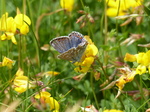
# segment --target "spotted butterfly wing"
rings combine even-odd
[[[72,63],[76,62],[79,62],[86,48],[87,44],[86,38],[85,40],[83,36],[83,35],[78,32],[73,31],[73,32],[68,35],[70,36],[67,36],[57,37],[50,41],[50,43],[57,51],[61,53],[62,54],[58,55],[58,59],[59,58],[66,60],[74,62]]]

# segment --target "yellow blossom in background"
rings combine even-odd
[[[45,72],[41,75],[44,76],[52,76],[50,77],[55,76],[60,74],[60,72],[52,71],[48,71],[46,72]]]
[[[127,61],[131,62],[135,62],[136,60],[136,56],[134,55],[132,55],[128,53],[126,53],[124,60]]]
[[[20,29],[20,33],[26,35],[29,31],[29,26],[27,25],[31,25],[31,19],[30,21],[29,17],[24,14],[17,14],[14,19],[16,23],[17,28]]]
[[[11,69],[13,64],[14,64],[14,61],[6,57],[5,56],[3,60],[0,64],[0,68],[1,67],[7,66],[10,70]]]
[[[66,10],[71,12],[73,8],[74,2],[74,0],[60,0],[60,4],[62,8],[66,9]]]
[[[142,74],[146,73],[146,66],[140,65],[136,68],[136,74],[142,75]]]
[[[39,99],[45,102],[42,103],[46,103],[49,104],[50,108],[50,110],[53,110],[53,112],[59,112],[59,108],[60,108],[58,101],[56,100],[52,97],[51,98],[51,94],[49,92],[44,91],[40,92],[40,93],[35,95],[36,100],[37,99]]]
[[[27,76],[18,76],[14,79],[14,83],[13,83],[15,87],[15,88],[13,89],[19,93],[23,93],[24,92],[29,88],[28,83],[29,80]]]
[[[52,95],[48,92],[44,91],[43,92],[39,92],[41,93],[35,95],[34,97],[37,99],[43,99],[43,101],[44,101]]]
[[[6,32],[2,35],[1,36],[1,40],[10,40],[15,44],[17,44],[17,42],[15,38],[14,33]]]
[[[10,40],[15,44],[17,44],[17,42],[15,38],[16,33],[17,34],[16,32],[18,27],[20,34],[26,35],[29,31],[29,26],[27,26],[31,24],[31,19],[30,21],[29,17],[24,14],[17,14],[15,18],[11,17],[8,17],[8,13],[6,11],[5,15],[4,13],[0,19],[0,40]]]
[[[16,31],[16,24],[13,18],[12,17],[8,17],[8,13],[6,12],[7,13],[3,14],[1,19],[0,20],[0,31],[2,31],[1,35],[2,34],[1,36],[0,34],[0,40],[13,40],[11,41],[15,44],[17,44],[16,40],[14,36],[14,35]]]
[[[121,110],[111,109],[109,110],[107,109],[102,112],[124,112]]]
[[[53,98],[54,97],[50,97],[46,99],[46,101],[50,106],[50,110],[60,111],[59,110],[60,107],[58,101]]]
[[[148,66],[150,63],[150,49],[149,51],[145,53],[141,53],[137,54],[137,63],[142,64],[140,65]]]
[[[15,76],[23,76],[24,72],[21,68],[19,68],[16,73]]]
[[[120,90],[122,90],[126,82],[125,79],[126,77],[124,75],[122,76],[117,80],[116,85],[119,89]]]
[[[15,91],[19,93],[23,93],[24,92],[28,89],[36,87],[35,86],[34,81],[30,81],[28,77],[26,76],[24,76],[24,71],[23,71],[19,68],[15,75],[17,77],[15,77],[13,82],[14,88]]]
[[[107,16],[113,17],[118,16],[120,16],[128,14],[129,11],[133,11],[132,12],[136,9],[134,8],[137,7],[141,5],[142,5],[143,0],[106,0],[106,2],[109,8],[107,10]]]
[[[136,75],[136,71],[135,70],[131,70],[127,67],[123,68],[121,68],[119,69],[122,74],[119,78],[119,79],[116,80],[116,85],[119,89],[120,92],[124,87],[125,84],[132,81]]]
[[[6,21],[8,17],[8,13],[6,11],[5,15],[4,13],[0,19],[0,31],[5,31],[6,29]]]
[[[89,37],[90,36],[84,36],[85,38],[88,42],[87,48],[86,49],[84,53],[80,62],[78,62],[74,63],[75,66],[79,66],[74,69],[75,71],[84,73],[88,72],[88,71],[91,66],[91,65],[94,61],[95,57],[98,52],[98,50],[96,46],[94,44]]]

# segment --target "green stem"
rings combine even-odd
[[[34,31],[34,25],[32,15],[33,15],[31,10],[31,6],[30,5],[29,0],[27,0],[27,5],[29,10],[30,16],[32,22],[31,26],[31,30],[34,38],[33,42],[34,40],[34,44],[36,49],[36,52],[37,56],[36,54],[38,62],[37,62],[40,72],[41,70],[41,68],[40,55],[41,57],[40,52],[40,46],[37,39],[35,34]]]
[[[99,109],[98,101],[97,100],[96,95],[94,91],[93,80],[93,74],[91,72],[90,76],[90,80],[92,91],[95,101],[97,108]]]

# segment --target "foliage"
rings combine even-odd
[[[36,0],[15,0],[11,1],[7,0],[0,0],[0,90],[0,111],[13,112],[11,111],[21,112],[23,111],[30,112],[34,111],[39,112],[49,112],[47,111],[57,112],[84,112],[148,112],[150,109],[149,97],[150,93],[149,87],[150,73],[150,53],[149,49],[150,45],[149,30],[150,32],[150,5],[148,0],[94,0],[77,0],[41,0],[37,2]],[[70,34],[73,30],[82,33],[87,42],[86,49],[79,62],[72,62],[56,58],[60,54],[49,43],[53,38]]]

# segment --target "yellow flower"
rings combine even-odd
[[[59,111],[59,107],[60,108],[58,101],[57,103],[57,99],[56,101],[53,97],[50,97],[46,99],[46,101],[50,106],[50,110],[55,110]]]
[[[60,109],[59,102],[58,104],[57,100],[55,100],[52,96],[51,98],[51,94],[49,92],[44,91],[40,92],[40,93],[35,95],[36,100],[37,99],[41,99],[45,102],[43,103],[48,103],[50,106],[50,110],[55,110],[52,112],[59,112],[59,107]]]
[[[11,41],[15,44],[17,44],[16,40],[14,36],[14,35],[16,31],[16,24],[13,18],[12,17],[8,17],[8,13],[6,12],[7,13],[3,14],[1,19],[0,20],[0,31],[4,31],[1,33],[3,35],[0,35],[0,40],[13,40]]]
[[[21,68],[19,68],[16,73],[15,76],[23,76],[24,72]]]
[[[98,52],[98,50],[96,46],[94,44],[89,37],[90,36],[85,36],[85,38],[88,42],[87,48],[86,49],[82,57],[81,62],[77,62],[73,64],[76,66],[79,66],[74,69],[75,71],[84,73],[88,72],[89,69],[91,65],[94,61],[95,57]]]
[[[15,91],[19,93],[23,93],[24,92],[28,89],[36,87],[35,86],[34,81],[30,81],[28,77],[26,76],[24,76],[24,71],[23,71],[19,68],[15,75],[17,77],[15,77],[13,82],[14,88]]]
[[[10,40],[11,38],[11,41],[15,44],[17,44],[17,42],[15,38],[14,33],[6,32],[4,33],[6,34],[1,35],[0,39],[1,37],[1,40]]]
[[[121,68],[119,69],[122,74],[122,75],[119,79],[118,78],[116,82],[116,86],[118,86],[120,92],[122,90],[125,84],[132,81],[137,73],[135,72],[137,71],[133,70],[132,71],[127,67],[123,68]]]
[[[140,53],[136,55],[137,59],[137,63],[142,64],[140,65],[148,66],[150,63],[150,49],[148,52],[144,53]]]
[[[121,110],[111,109],[109,110],[107,109],[102,112],[124,112]]]
[[[123,75],[117,80],[116,85],[117,87],[118,85],[119,90],[122,90],[124,86],[126,83],[125,79],[127,78]]]
[[[29,26],[27,26],[31,24],[31,19],[30,21],[29,17],[24,14],[17,14],[14,19],[16,23],[17,28],[20,29],[20,33],[26,35],[29,31]]]
[[[41,75],[44,76],[44,75],[47,76],[55,76],[60,74],[60,72],[52,71],[49,71],[45,72]]]
[[[6,57],[5,56],[3,60],[0,64],[0,68],[1,67],[7,66],[10,70],[11,69],[13,64],[14,64],[14,61]]]
[[[0,31],[6,31],[6,25],[7,27],[6,22],[8,17],[8,13],[6,11],[5,15],[4,13],[0,19]]]
[[[43,99],[44,101],[52,95],[48,92],[44,91],[40,92],[40,93],[35,95],[34,97],[37,99]]]
[[[71,12],[73,8],[74,2],[74,0],[60,0],[60,4],[62,8],[66,9],[66,10]]]
[[[107,15],[111,17],[119,16],[124,15],[126,15],[129,11],[129,10],[133,12],[135,9],[133,8],[140,6],[142,4],[143,0],[106,0],[107,3],[109,7],[107,10]]]
[[[17,76],[16,78],[15,76],[14,82],[15,83],[13,83],[15,87],[14,90],[18,92],[18,93],[22,93],[26,91],[29,87],[28,84],[29,80],[27,76]]]
[[[136,69],[136,74],[140,74],[139,75],[146,73],[146,66],[142,65],[138,65],[138,67]]]
[[[132,55],[128,53],[126,53],[124,60],[127,61],[132,62],[136,61],[136,56],[134,55]]]

